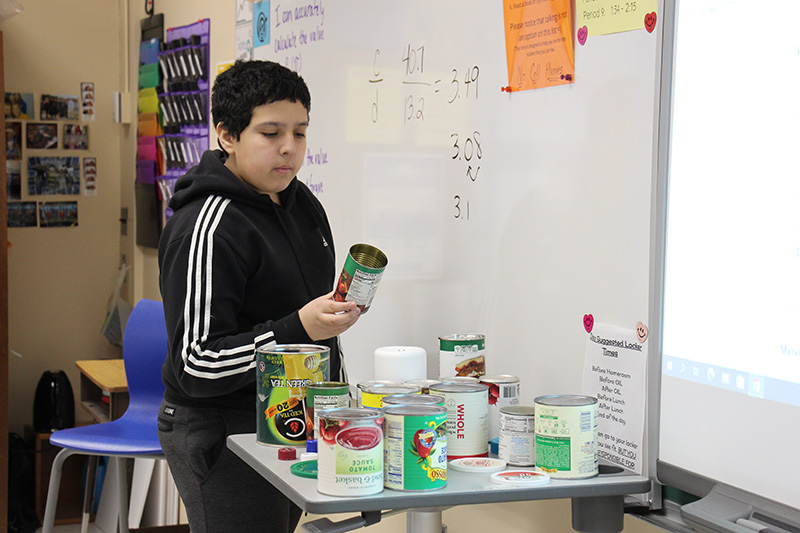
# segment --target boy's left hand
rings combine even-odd
[[[333,300],[333,291],[309,302],[299,310],[299,317],[306,332],[313,341],[325,340],[336,336],[347,330],[357,321],[361,311],[354,302],[338,302]]]

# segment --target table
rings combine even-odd
[[[320,494],[316,489],[316,480],[295,476],[290,471],[291,461],[278,461],[276,447],[266,446],[257,443],[255,434],[230,435],[226,441],[229,448],[303,510],[315,514],[330,514],[360,511],[362,518],[335,523],[326,518],[303,525],[307,532],[342,532],[373,524],[380,520],[382,510],[407,510],[407,531],[415,533],[441,533],[441,513],[443,509],[459,505],[568,498],[572,499],[572,525],[575,530],[594,533],[615,533],[622,531],[624,516],[624,495],[649,492],[651,485],[649,478],[624,471],[616,467],[604,468],[613,472],[582,480],[552,480],[548,485],[526,488],[510,488],[491,483],[490,474],[477,474],[448,470],[448,483],[444,489],[428,492],[405,492],[386,489],[378,495],[353,497],[337,497]]]
[[[123,359],[104,359],[100,360],[85,360],[77,361],[76,365],[81,373],[80,392],[81,406],[88,411],[96,422],[106,422],[117,419],[122,416],[128,406],[129,398]],[[108,394],[108,405],[103,400],[104,392]]]

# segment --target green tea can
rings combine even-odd
[[[299,446],[305,444],[307,436],[307,418],[305,410],[306,389],[309,384],[328,380],[330,349],[325,346],[305,344],[293,344],[289,345],[274,345],[256,349],[257,403],[257,417],[256,432],[257,442],[264,445],[285,446]]]
[[[324,409],[350,407],[349,384],[345,382],[323,382],[310,383],[306,389],[307,440],[317,440],[316,429],[319,424],[319,412]]]
[[[379,249],[367,244],[356,244],[351,246],[333,296],[336,301],[355,301],[362,313],[366,313],[370,307],[381,278],[388,263],[386,255]]]
[[[333,496],[359,496],[377,494],[383,490],[383,455],[383,428],[384,416],[381,410],[348,407],[327,409],[319,411],[318,469],[317,489],[320,493]]]
[[[534,399],[535,415],[535,438],[536,470],[549,474],[552,479],[582,479],[598,475],[597,419],[598,400],[594,397],[575,395],[551,395],[538,397]]]
[[[444,406],[434,405],[399,405],[384,408],[384,486],[390,489],[404,491],[425,491],[441,489],[447,485],[447,410]]]

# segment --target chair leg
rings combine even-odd
[[[129,505],[128,484],[127,475],[126,458],[117,456],[115,458],[117,469],[117,475],[119,498],[119,529],[120,533],[129,533]]]
[[[78,452],[65,448],[56,455],[51,468],[51,473],[49,482],[47,499],[43,524],[42,533],[52,533],[58,499],[63,464],[66,458]]]
[[[81,526],[81,533],[87,533],[92,510],[94,503],[94,495],[96,482],[97,468],[99,457],[95,455],[87,457],[88,463],[85,485]]]

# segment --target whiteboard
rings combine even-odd
[[[297,176],[311,187],[326,207],[336,242],[337,261],[342,265],[350,245],[364,241],[383,250],[390,260],[371,308],[342,339],[351,384],[373,378],[373,353],[380,346],[409,345],[426,348],[429,379],[438,377],[439,336],[456,333],[486,334],[487,374],[514,374],[521,378],[521,404],[530,406],[538,395],[580,393],[586,340],[582,317],[591,312],[597,322],[631,328],[648,318],[651,184],[653,178],[659,78],[659,31],[638,30],[589,38],[584,45],[575,44],[575,83],[509,94],[500,90],[508,84],[502,3],[482,0],[391,1],[272,1],[269,44],[254,49],[254,58],[275,60],[298,71],[310,85],[312,104],[306,163]]]

